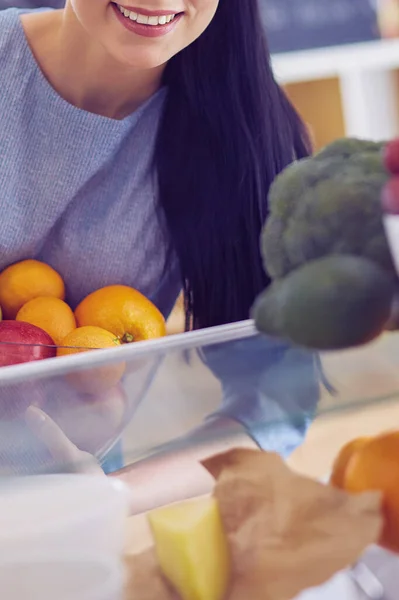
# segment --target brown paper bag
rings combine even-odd
[[[140,554],[127,557],[125,561],[127,572],[126,591],[125,600],[178,600],[177,595],[168,586],[161,573],[154,547]]]
[[[306,589],[320,585],[339,571],[353,564],[368,546],[378,540],[382,527],[380,507],[381,498],[378,493],[367,493],[354,496],[293,473],[278,455],[252,450],[238,449],[206,459],[202,464],[216,479],[214,494],[218,500],[225,529],[229,539],[233,561],[232,587],[227,600],[290,600]],[[176,596],[162,577],[156,559],[155,550],[150,550],[129,560],[130,576],[125,600],[176,600]]]
[[[229,600],[262,600],[290,600],[305,589],[320,585],[330,579],[334,574],[355,562],[367,546],[378,540],[382,527],[382,518],[380,510],[381,496],[377,493],[351,495],[292,472],[278,455],[243,449],[238,449],[207,459],[203,464],[216,480],[215,495],[218,500],[226,532],[230,539],[236,582]]]

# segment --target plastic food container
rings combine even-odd
[[[3,479],[0,488],[0,590],[6,590],[7,600],[119,600],[122,596],[124,579],[122,565],[122,558],[125,546],[126,526],[129,504],[129,494],[122,482],[110,480],[102,476],[66,475],[50,475],[33,477]]]

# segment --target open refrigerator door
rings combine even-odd
[[[294,472],[319,481],[328,479],[335,457],[343,445],[357,437],[374,436],[393,428],[399,419],[397,400],[399,392],[399,339],[396,333],[387,333],[371,344],[357,349],[340,352],[314,353],[259,334],[251,321],[132,344],[109,350],[100,350],[4,368],[0,370],[0,464],[3,487],[20,475],[55,475],[89,471],[93,460],[129,484],[129,474],[165,456],[188,452],[193,448],[213,449],[220,433],[212,425],[219,420],[236,423],[251,445],[280,455]],[[27,423],[26,411],[31,406],[39,407],[80,451],[76,463],[62,459],[62,455],[47,447]],[[345,577],[345,586],[359,591],[356,597],[390,599],[390,595],[375,596],[376,586],[371,585],[375,564],[367,579],[367,558]],[[119,383],[109,387],[110,375],[123,364],[125,372]],[[87,382],[100,382],[97,394],[86,394]],[[381,550],[377,553],[386,577],[387,554]],[[398,564],[395,558],[389,571],[396,570]],[[342,585],[341,578],[328,585]],[[173,487],[174,482],[169,479],[165,484]],[[133,485],[131,494],[140,493]],[[323,439],[323,452],[318,451]]]

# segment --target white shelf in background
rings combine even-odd
[[[318,49],[286,53],[272,55],[272,59],[274,71],[279,82],[284,84],[323,79],[333,77],[338,77],[351,71],[368,70],[390,70],[399,69],[399,39],[383,40]]]
[[[335,77],[340,78],[342,103],[346,130],[346,135],[362,138],[379,140],[392,138],[399,135],[399,101],[398,86],[393,71],[399,68],[399,40],[381,40],[357,44],[279,54],[272,56],[274,72],[279,83],[286,84],[319,80]]]

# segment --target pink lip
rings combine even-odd
[[[154,38],[166,35],[174,29],[184,14],[177,15],[174,20],[164,25],[155,26],[138,23],[127,18],[122,14],[116,4],[112,3],[112,7],[117,18],[127,30],[143,37]],[[163,16],[161,12],[148,14],[148,16]],[[137,9],[126,9],[135,12],[139,12]],[[173,14],[177,14],[168,12],[166,15]],[[139,14],[146,14],[140,9],[141,13]]]
[[[183,11],[168,10],[170,11],[160,10],[152,11],[142,8],[133,7],[122,5],[124,4],[119,4],[119,5],[128,10],[132,12],[133,12],[147,16],[166,16],[176,14],[178,14]]]

